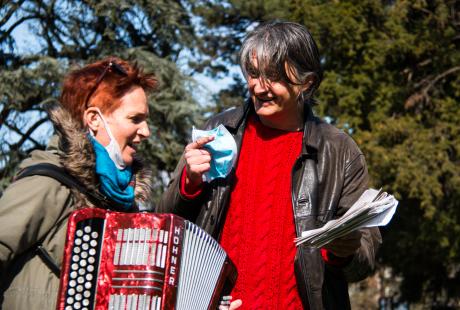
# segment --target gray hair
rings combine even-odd
[[[303,85],[312,79],[312,85],[300,96],[305,100],[309,100],[321,83],[322,77],[322,72],[319,54],[317,46],[309,31],[304,26],[297,23],[281,21],[272,21],[258,26],[246,36],[240,51],[240,64],[242,72],[246,79],[251,76],[274,81],[283,81],[293,85]],[[291,80],[286,69],[286,63],[292,70],[291,74],[295,77],[295,81]],[[254,57],[257,61],[257,68],[253,66]]]

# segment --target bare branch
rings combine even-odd
[[[43,145],[31,137],[31,134],[40,126],[49,120],[47,117],[39,120],[39,121],[35,122],[33,126],[32,126],[24,133],[16,126],[7,122],[5,122],[5,124],[8,128],[12,130],[21,136],[21,139],[16,143],[12,145],[11,144],[11,149],[20,149],[21,146],[28,140],[35,144],[36,147],[40,147]]]
[[[415,88],[419,88],[422,86],[424,87],[414,93],[406,100],[404,105],[406,109],[412,108],[414,106],[419,102],[425,101],[430,102],[429,92],[434,86],[438,81],[455,72],[460,71],[460,66],[456,66],[449,69],[434,77],[434,79],[432,75],[424,79],[420,82],[416,84]]]
[[[17,20],[13,25],[11,25],[9,29],[2,33],[2,34],[0,37],[0,42],[6,39],[11,33],[15,28],[27,20],[34,19],[38,19],[41,17],[37,15],[32,15],[30,16],[26,16]]]
[[[24,1],[24,0],[20,1],[19,2],[12,5],[11,6],[9,10],[5,15],[0,22],[0,26],[2,26],[8,22],[8,21],[17,9],[21,6]],[[1,6],[3,7],[3,1],[0,3],[2,4]]]
[[[460,66],[456,66],[456,67],[451,68],[438,75],[426,86],[424,91],[427,92],[441,79],[442,79],[447,76],[458,71],[460,71]]]
[[[7,108],[6,105],[5,105],[3,110],[1,111],[0,116],[0,130],[2,126],[3,123],[4,125],[11,111],[11,109]]]

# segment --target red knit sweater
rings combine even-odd
[[[251,117],[245,130],[236,173],[236,182],[231,196],[229,208],[222,234],[221,243],[237,267],[238,277],[236,285],[232,293],[233,299],[243,299],[243,309],[302,309],[301,302],[297,291],[294,270],[294,259],[296,250],[293,242],[295,231],[290,191],[292,166],[300,153],[301,147],[302,132],[288,132],[269,128],[261,124],[256,117]]]
[[[295,233],[290,190],[291,186],[291,170],[296,158],[300,153],[302,132],[287,132],[266,127],[261,124],[256,117],[251,116],[244,134],[236,174],[236,180],[232,194],[228,213],[222,234],[221,243],[236,265],[238,272],[238,280],[232,293],[233,299],[243,299],[243,309],[303,309],[297,292],[293,266],[294,266],[295,249],[293,241]],[[344,258],[335,256],[321,248],[322,257],[327,264],[343,268],[352,258]],[[196,199],[201,193],[203,188],[199,187],[187,192],[185,185],[185,166],[182,173],[180,190],[181,194],[188,199]]]

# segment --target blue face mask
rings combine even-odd
[[[101,111],[97,108],[96,108],[105,128],[106,131],[110,139],[110,141],[108,145],[104,147],[117,168],[121,170],[125,168],[127,166],[126,165],[123,160],[122,155],[119,144],[118,143],[114,137],[107,122],[103,116]],[[90,130],[90,134],[94,137],[94,133]]]
[[[214,140],[208,143],[203,147],[211,153],[211,169],[203,175],[204,181],[209,182],[217,178],[225,178],[230,172],[236,161],[237,153],[237,148],[235,140],[228,130],[222,124],[217,127],[209,131],[198,130],[193,127],[192,134],[192,140],[195,141],[201,137],[214,136]]]
[[[100,189],[103,194],[107,196],[120,205],[126,210],[130,209],[133,205],[134,201],[134,188],[132,183],[131,185],[133,174],[130,166],[123,169],[118,169],[104,146],[97,141],[96,139],[89,135],[88,136],[94,148],[96,159],[96,173],[98,176],[101,184]]]

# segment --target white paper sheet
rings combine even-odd
[[[368,227],[383,226],[387,225],[392,218],[397,208],[398,202],[393,196],[379,190],[371,189],[367,189],[342,217],[330,221],[320,228],[312,230],[304,231],[300,237],[294,240],[297,246],[304,243],[310,246],[318,248],[321,247],[335,239],[346,235],[352,231],[362,228]]]

